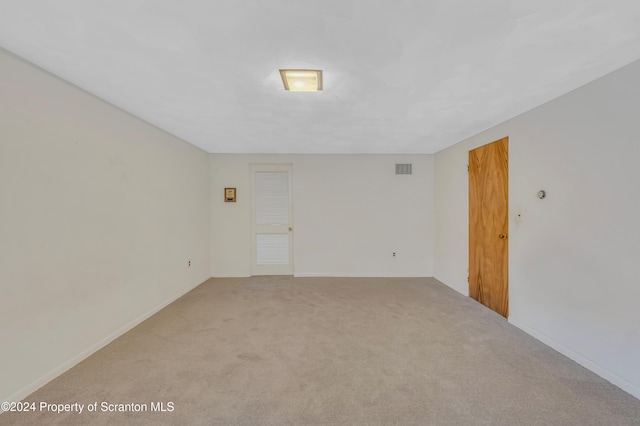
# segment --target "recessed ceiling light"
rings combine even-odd
[[[296,92],[315,92],[323,89],[322,76],[322,70],[294,69],[279,69],[285,90]]]

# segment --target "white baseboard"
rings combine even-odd
[[[211,277],[208,277],[185,289],[175,296],[166,301],[161,303],[142,315],[136,318],[128,323],[89,347],[83,351],[42,376],[38,379],[14,393],[2,399],[2,401],[15,402],[20,401],[54,379],[107,345],[111,342],[161,310],[203,283]],[[0,408],[0,414],[4,413]]]
[[[314,277],[353,278],[426,278],[430,277],[429,275],[419,274],[381,274],[359,273],[294,273],[294,277]]]
[[[508,322],[550,347],[574,361],[635,397],[640,399],[640,387],[629,382],[623,378],[610,371],[580,354],[570,349],[546,335],[540,332],[534,328],[516,319],[509,318]]]
[[[251,276],[251,275],[235,273],[216,273],[212,275],[212,278],[247,278]]]
[[[461,287],[453,284],[447,280],[441,278],[436,276],[434,276],[435,279],[454,290],[465,296],[469,295],[468,291],[468,287]]]

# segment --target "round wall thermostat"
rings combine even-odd
[[[546,191],[542,190],[540,190],[537,194],[538,198],[540,199],[544,199],[546,196]]]

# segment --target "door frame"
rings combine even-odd
[[[261,275],[294,275],[294,246],[293,229],[294,225],[293,210],[293,163],[251,163],[249,168],[250,178],[250,207],[251,211],[250,218],[251,223],[250,226],[251,231],[250,234],[251,259],[250,271],[252,276]],[[292,230],[288,232],[289,238],[289,263],[287,272],[283,270],[277,271],[269,271],[270,267],[257,265],[257,250],[256,237],[258,233],[256,221],[255,184],[255,172],[288,172],[289,198],[289,226]]]

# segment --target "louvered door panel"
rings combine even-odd
[[[258,234],[256,239],[257,257],[257,265],[285,265],[289,263],[289,236],[286,234]]]
[[[289,177],[287,172],[255,172],[255,179],[256,224],[261,225],[281,224],[284,225],[289,223]]]

